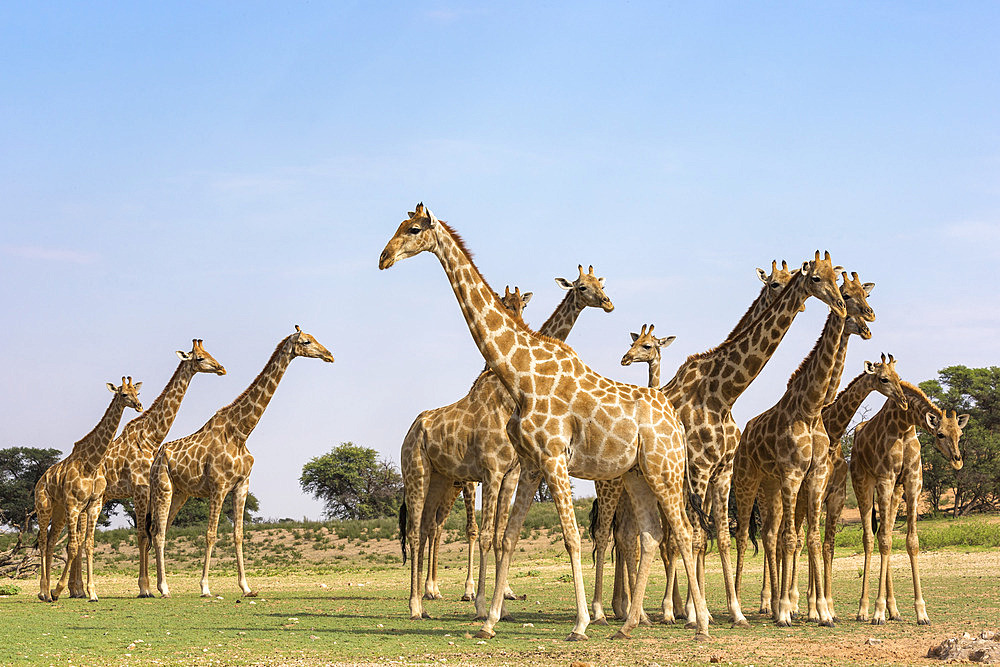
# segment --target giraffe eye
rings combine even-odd
[[[644,344],[643,347],[644,349],[648,350],[652,349],[652,346],[649,344]]]
[[[770,284],[770,286],[772,289],[776,289],[780,287],[780,283],[776,281]]]
[[[579,292],[580,291],[586,291],[586,289],[587,289],[585,285],[582,285],[578,287]]]
[[[942,439],[946,438],[944,437],[946,436],[942,433],[938,433],[937,436],[937,438]]]
[[[844,295],[844,297],[843,297],[845,301],[850,300],[853,298],[849,295]]]
[[[818,276],[813,276],[812,278],[812,282],[817,283],[819,283],[821,280],[822,279]]]
[[[194,359],[198,362],[201,362],[205,360],[205,358],[203,357],[196,357],[196,359]]]
[[[414,235],[418,234],[422,231],[421,227],[417,226],[413,227],[411,227],[408,231],[409,234]]]
[[[884,383],[888,383],[890,381],[886,378],[880,378],[880,382]]]
[[[306,340],[302,340],[301,343],[304,345],[309,345],[311,341],[307,339]]]

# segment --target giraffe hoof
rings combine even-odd
[[[474,600],[474,596],[470,594],[466,593],[461,597],[461,601],[465,601],[465,602]]]
[[[499,620],[505,622],[514,622],[515,620],[514,616],[508,613],[501,616]]]
[[[584,634],[573,632],[566,638],[566,641],[588,641],[589,637]]]
[[[652,627],[653,623],[652,622],[647,615],[643,614],[639,621],[639,626],[648,627]]]
[[[605,616],[601,616],[593,619],[592,623],[596,625],[607,626],[609,625],[609,622]]]
[[[730,627],[733,628],[749,629],[751,627],[747,619],[745,618],[733,622]]]
[[[664,615],[659,622],[660,624],[665,625],[673,625],[676,623],[676,619],[672,616],[668,616]]]
[[[472,621],[483,621],[487,620],[488,616],[486,613],[482,613],[484,614],[477,614],[473,617]]]
[[[244,597],[251,598],[257,597],[259,592],[251,590],[244,593]]]
[[[889,615],[889,620],[894,621],[902,621],[903,619],[901,615],[897,614],[893,615]]]
[[[856,617],[856,621],[864,622],[868,621],[868,617],[867,614],[863,614],[859,613]]]
[[[495,636],[495,632],[489,631],[491,630],[482,629],[476,633],[475,637],[479,639],[491,639]]]
[[[792,623],[791,624],[791,620],[787,620],[784,619],[775,621],[774,625],[777,627],[791,627]]]
[[[202,598],[210,598],[213,596],[209,593],[203,593],[199,596]]]
[[[830,620],[821,620],[818,622],[819,626],[824,627],[834,627],[834,623],[832,619],[828,619]]]
[[[431,600],[435,599],[433,595],[430,593],[424,593],[422,597],[423,600]]]
[[[710,637],[709,633],[706,631],[702,632],[696,632],[695,637],[694,635],[694,640],[699,642],[708,640]]]
[[[685,629],[696,629],[698,624],[694,621],[687,621],[684,626]]]
[[[427,611],[422,611],[421,614],[421,618],[426,619],[430,619],[431,617]]]
[[[619,629],[611,638],[612,640],[631,639],[631,636]]]
[[[870,621],[872,625],[885,625],[886,623],[885,619],[879,618],[874,618]]]
[[[927,626],[931,625],[931,623],[929,619],[925,618],[921,619],[918,619],[917,624],[920,625],[927,625]]]

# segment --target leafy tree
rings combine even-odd
[[[62,454],[59,450],[51,448],[44,449],[29,447],[12,447],[0,450],[0,504],[5,516],[5,525],[21,524],[25,517],[34,510],[34,487],[46,470],[61,459]],[[21,526],[26,530],[29,526]]]
[[[403,498],[403,485],[401,475],[393,464],[379,458],[378,453],[372,449],[345,442],[336,447],[326,454],[312,459],[304,465],[300,481],[301,488],[324,502],[326,515],[331,518],[350,519],[367,519],[394,516]]]
[[[934,508],[939,511],[943,495],[952,489],[954,494],[953,512],[955,516],[978,511],[994,511],[1000,508],[1000,367],[972,368],[959,365],[939,370],[939,379],[922,382],[919,387],[942,409],[971,414],[959,446],[965,463],[961,471],[955,471],[939,453],[930,437],[920,433],[924,486]]]

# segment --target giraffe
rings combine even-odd
[[[896,403],[899,408],[906,409],[907,403],[895,366],[895,360],[890,353],[887,361],[884,354],[880,363],[865,362],[865,371],[855,378],[830,402],[823,409],[823,420],[830,441],[829,460],[829,474],[824,502],[825,506],[825,522],[823,546],[824,586],[828,607],[836,621],[832,593],[832,569],[836,531],[845,503],[848,466],[843,454],[841,440],[851,420],[861,404],[871,392],[877,391]]]
[[[223,501],[229,492],[233,491],[234,538],[239,587],[245,596],[253,596],[245,575],[243,552],[243,517],[253,459],[246,446],[246,441],[262,416],[289,364],[296,357],[310,357],[333,363],[333,355],[312,336],[296,326],[295,332],[281,340],[260,374],[233,402],[217,411],[199,430],[180,439],[164,443],[158,449],[151,466],[147,526],[155,548],[158,589],[163,597],[171,596],[165,577],[164,549],[166,530],[189,497],[209,497],[209,515],[204,563],[200,585],[202,597],[210,596],[208,573]]]
[[[832,367],[845,322],[845,312],[830,311],[820,339],[789,381],[787,390],[774,406],[749,421],[744,431],[735,457],[734,472],[740,538],[737,543],[737,579],[741,578],[743,547],[753,501],[763,481],[767,520],[764,544],[772,591],[781,596],[776,605],[772,605],[772,615],[777,626],[784,627],[791,624],[790,588],[794,573],[792,562],[795,543],[794,516],[798,494],[803,493],[807,496],[807,537],[810,571],[820,562],[818,514],[826,479],[829,443],[821,419],[822,403],[828,389]],[[833,625],[832,617],[826,607],[826,598],[819,589],[817,606],[819,625]],[[776,566],[781,562],[782,576],[779,586]],[[778,520],[781,524],[782,542],[778,544]]]
[[[514,402],[496,375],[487,370],[476,381],[466,397],[451,405],[418,415],[404,442],[401,457],[404,481],[408,475],[421,475],[429,468],[431,475],[426,497],[433,498],[450,481],[475,479],[483,482],[483,529],[480,533],[480,575],[475,597],[477,619],[485,619],[487,614],[485,577],[489,552],[493,549],[495,562],[499,561],[500,541],[505,527],[510,500],[519,477],[518,457],[505,432],[505,425],[514,408]],[[542,334],[560,341],[566,339],[585,307],[600,308],[605,312],[613,312],[614,306],[604,289],[605,278],[596,276],[592,264],[586,272],[579,264],[577,280],[556,277],[556,283],[568,293],[538,331]],[[412,565],[419,579],[420,565],[419,557]],[[413,599],[417,591],[411,590],[410,609],[416,606]],[[514,597],[509,588],[504,591],[508,600]],[[511,311],[519,317],[522,308]],[[426,503],[422,507],[434,508]]]
[[[619,557],[616,564],[613,601],[613,607],[617,618],[626,618],[630,604],[629,591],[635,579],[637,564],[637,544],[639,536],[639,527],[631,507],[631,499],[624,503],[620,503],[620,498],[596,498],[594,507],[609,506],[612,502],[618,504],[613,523],[616,549]],[[632,344],[621,360],[621,365],[628,366],[634,363],[648,363],[648,387],[658,388],[660,384],[661,350],[671,344],[677,337],[671,336],[660,338],[654,335],[655,326],[643,324],[639,333],[631,332]],[[607,624],[601,599],[602,591],[602,569],[597,569],[594,596],[590,606],[594,614],[593,623]],[[598,520],[591,523],[592,537],[597,543],[596,534],[601,514],[598,509]],[[664,539],[659,549],[666,569],[668,562]],[[640,608],[640,624],[650,624],[648,617]],[[602,484],[600,488],[603,492],[608,486]],[[627,496],[627,492],[622,489],[622,494]]]
[[[193,339],[191,352],[176,351],[180,362],[159,397],[138,417],[127,423],[118,437],[113,440],[104,459],[103,469],[107,484],[100,506],[111,500],[132,499],[134,504],[139,556],[139,597],[153,597],[149,587],[148,568],[149,545],[145,524],[149,486],[149,472],[154,454],[170,430],[191,380],[198,373],[210,373],[221,376],[226,374],[225,368],[203,348],[203,339]],[[74,561],[70,582],[71,597],[82,597],[82,580],[79,555]]]
[[[856,429],[849,468],[861,515],[865,556],[861,594],[857,620],[868,621],[868,576],[874,537],[871,524],[873,504],[877,503],[881,523],[878,530],[878,540],[881,559],[878,594],[871,624],[884,624],[888,615],[889,620],[900,620],[889,569],[893,527],[901,498],[905,494],[907,518],[906,547],[910,561],[914,591],[914,603],[918,624],[926,625],[930,623],[922,593],[917,560],[919,545],[916,529],[917,503],[922,491],[922,462],[916,428],[921,428],[933,437],[937,448],[955,470],[962,469],[963,461],[958,444],[969,418],[967,414],[958,415],[953,411],[943,412],[916,386],[902,381],[901,386],[910,409],[888,400],[870,421],[859,424]]]
[[[848,314],[833,362],[829,384],[823,402],[824,407],[836,398],[845,363],[847,346],[851,336],[856,335],[866,341],[872,337],[866,321],[874,321],[875,315],[867,301],[876,284],[870,282],[862,283],[856,271],[849,275],[842,271],[841,293],[844,299]],[[798,555],[801,550],[801,526],[806,517],[807,495],[799,493],[795,513],[795,532],[797,545],[793,552],[793,564],[790,595],[793,616],[797,615],[799,595],[797,576]],[[771,615],[770,598],[771,594],[770,581],[767,571],[769,554],[765,550],[764,563],[765,572],[762,581],[760,613]],[[763,489],[758,487],[757,497],[765,524],[770,518]],[[830,442],[830,452],[832,457],[835,447],[839,453],[839,435],[832,437],[827,429]],[[816,620],[817,616],[814,597],[810,597],[809,619]],[[826,472],[828,481],[833,467],[828,456]],[[813,582],[810,578],[810,596],[814,595]],[[782,577],[779,563],[778,577]],[[827,594],[828,601],[832,599],[832,594]]]
[[[481,448],[469,445],[491,436],[507,441],[502,429],[505,418],[495,425],[497,404],[504,402],[504,395],[494,395],[493,383],[487,382],[488,369],[482,371],[465,397],[450,405],[420,413],[411,425],[401,447],[401,468],[403,477],[424,465],[430,465],[434,472],[427,497],[403,500],[400,510],[400,534],[404,563],[407,555],[406,529],[408,509],[419,503],[428,509],[422,515],[418,545],[411,545],[411,569],[416,568],[418,580],[423,566],[424,543],[428,544],[428,570],[424,588],[424,599],[438,599],[442,597],[437,584],[437,555],[443,525],[459,492],[465,493],[467,518],[468,564],[463,600],[474,600],[475,586],[472,575],[474,538],[482,539],[475,524],[474,483],[472,493],[452,475],[441,474],[455,469],[459,475],[479,473],[483,468],[495,472],[501,478],[509,470],[513,452],[501,442],[487,442]],[[532,297],[532,292],[521,293],[518,287],[512,292],[507,286],[500,302],[519,317]],[[484,487],[484,502],[493,502],[486,498],[491,491]],[[410,596],[419,595],[415,589]]]
[[[595,544],[595,591],[592,603],[592,612],[595,623],[606,623],[602,602],[604,561],[613,518],[618,515],[617,509],[623,486],[619,480],[595,481],[595,503],[592,511],[591,534]],[[731,341],[750,323],[760,317],[800,269],[789,270],[785,260],[779,268],[776,260],[772,260],[770,275],[763,268],[757,268],[756,272],[763,285],[758,295],[733,329],[726,337],[725,342]],[[615,594],[613,598],[613,607],[617,616],[622,617],[626,611],[623,599],[624,586],[619,586],[618,575],[630,561],[631,551],[626,550],[623,554],[624,559],[616,569]],[[679,591],[672,597],[664,596],[661,606],[661,623],[672,624],[675,618],[675,609],[681,609],[674,599],[679,597]],[[699,425],[695,418],[705,416],[694,411],[684,411],[681,417],[690,419],[684,423],[688,433],[689,454],[692,447],[702,445],[691,434],[691,429]],[[672,565],[673,561],[669,554],[660,554],[667,558],[668,589],[676,590],[675,570]],[[701,548],[699,564],[701,568],[700,583],[704,589],[703,560],[705,551]],[[734,623],[740,624],[741,613],[733,614]],[[671,401],[675,406],[682,396],[675,395]],[[692,609],[685,612],[677,612],[676,617],[685,617]],[[662,545],[663,550],[669,549],[669,542]],[[804,300],[799,306],[798,311],[804,310]],[[689,595],[689,605],[694,603]],[[692,384],[692,391],[698,387]]]
[[[142,412],[138,394],[143,382],[133,383],[131,377],[123,377],[119,387],[111,383],[106,384],[113,397],[101,420],[92,431],[75,443],[72,452],[64,459],[47,469],[35,486],[35,507],[39,526],[38,547],[41,558],[39,582],[39,599],[50,602],[57,600],[68,582],[72,563],[79,551],[82,541],[87,561],[87,591],[90,601],[98,601],[93,574],[93,533],[101,507],[100,501],[106,484],[103,474],[102,463],[126,407]],[[50,591],[51,569],[55,544],[65,523],[68,530],[67,561],[56,587]],[[80,522],[81,514],[86,517],[85,523]]]
[[[658,502],[678,540],[696,600],[696,636],[708,636],[707,606],[694,578],[690,526],[684,511],[684,430],[664,396],[652,388],[623,384],[600,376],[584,364],[569,346],[531,331],[521,321],[509,315],[470,258],[462,240],[420,203],[388,242],[379,259],[379,269],[388,269],[400,260],[428,251],[437,256],[450,282],[475,343],[517,406],[506,428],[522,468],[504,537],[490,613],[478,635],[483,638],[495,636],[494,626],[500,618],[511,553],[543,474],[555,501],[572,570],[577,618],[568,640],[585,640],[589,620],[580,561],[580,538],[573,510],[569,475],[592,479],[619,478],[627,473],[626,483],[642,528],[642,550],[632,598],[641,600],[649,573],[652,552],[662,535],[655,507]],[[626,637],[638,623],[639,605],[634,605],[616,637]],[[415,494],[426,479],[409,482]]]

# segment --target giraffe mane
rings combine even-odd
[[[763,297],[765,290],[769,289],[768,285],[764,284],[762,287],[756,299],[752,302],[738,322],[729,334],[727,335],[726,340],[732,338],[748,325],[750,320],[750,315],[759,300]]]
[[[903,391],[904,395],[911,394],[917,399],[926,403],[930,410],[935,411],[940,415],[944,414],[942,410],[930,400],[930,398],[918,387],[906,381],[900,380],[900,385]]]
[[[812,359],[814,354],[820,346],[822,344],[826,329],[826,325],[824,325],[824,330],[817,339],[810,351],[803,359],[799,365],[789,378],[786,385],[786,389],[790,389],[795,381],[804,373],[808,362]]]
[[[253,381],[249,383],[247,387],[230,403],[219,410],[220,412],[232,407],[246,397],[250,390],[254,387],[264,374],[271,364],[281,352],[284,346],[294,334],[293,333],[281,340],[277,345],[273,353]]]
[[[121,433],[116,440],[120,438],[125,433],[125,429],[129,428],[133,423],[138,423],[155,411],[159,404],[163,401],[168,389],[172,385],[175,378],[181,371],[182,366],[185,362],[181,361],[168,381],[164,386],[157,398],[141,413],[126,424]]]
[[[515,323],[517,329],[536,340],[553,343],[568,351],[572,351],[572,348],[562,341],[540,334],[527,326],[521,318],[513,315],[502,303],[498,295],[479,270],[472,258],[472,254],[467,248],[461,236],[449,225],[444,221],[438,219],[438,223],[450,234],[461,252],[465,254],[474,272],[481,282],[486,285],[495,302],[496,306],[503,312],[507,312]]]
[[[864,380],[869,374],[862,372],[851,380],[845,387],[838,392],[834,400],[826,405],[832,405],[842,398],[842,396],[855,385]]]

